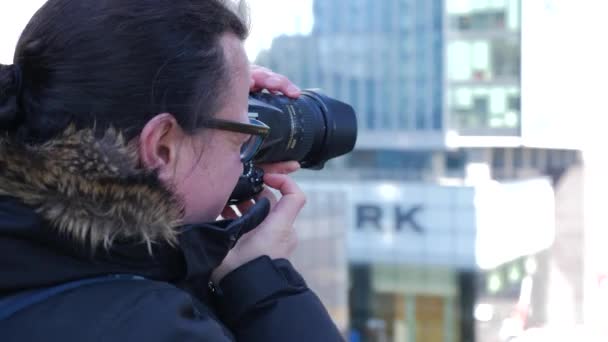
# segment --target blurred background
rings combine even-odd
[[[608,113],[606,36],[608,2],[598,0],[249,0],[253,31],[246,44],[250,60],[289,77],[302,88],[316,88],[353,106],[357,113],[360,132],[355,152],[328,163],[323,171],[302,171],[296,177],[310,200],[297,221],[301,242],[293,261],[322,300],[348,341],[415,341],[428,342],[606,340],[608,334],[608,218],[604,207],[608,173],[605,124]],[[14,46],[23,27],[43,0],[0,3],[0,63],[11,63]]]

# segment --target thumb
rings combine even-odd
[[[297,185],[289,176],[281,174],[264,174],[264,183],[269,187],[278,190],[282,196],[274,207],[270,215],[277,216],[281,216],[282,218],[288,220],[291,224],[295,219],[295,218],[306,203],[306,197],[302,190]]]

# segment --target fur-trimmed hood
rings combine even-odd
[[[121,134],[111,128],[98,138],[91,129],[79,130],[70,127],[61,135],[41,145],[26,145],[16,143],[8,137],[0,139],[0,195],[15,197],[38,212],[57,232],[94,248],[104,245],[107,249],[115,239],[139,240],[149,245],[158,242],[176,243],[177,228],[180,224],[182,208],[175,196],[161,184],[155,174],[138,167],[138,160],[135,147],[127,143]]]
[[[238,219],[181,225],[182,208],[178,199],[160,183],[156,175],[139,167],[135,148],[124,141],[123,137],[114,130],[108,130],[101,138],[89,130],[77,130],[70,128],[60,136],[42,145],[24,146],[8,138],[0,139],[0,295],[57,284],[83,278],[122,273],[138,275],[150,279],[182,284],[198,289],[204,289],[213,270],[220,264],[239,237],[257,227],[270,212],[269,200],[261,200]]]

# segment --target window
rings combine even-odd
[[[442,33],[443,29],[443,13],[437,11],[432,14],[433,16],[433,31],[437,33]],[[438,6],[438,8],[441,8],[441,6]]]
[[[442,111],[441,106],[437,105],[433,105],[433,114],[432,112],[433,121],[432,128],[435,130],[441,130],[443,127],[443,122]]]
[[[519,94],[515,95],[512,95],[508,96],[507,103],[507,109],[511,111],[514,111],[519,112],[521,108],[521,99],[519,95]]]
[[[507,0],[508,2],[508,10],[507,8],[508,17],[507,19],[508,23],[507,25],[509,30],[514,31],[519,31],[521,27],[521,22],[520,17],[521,19],[520,0]]]
[[[473,109],[475,113],[479,113],[487,116],[488,110],[488,98],[482,95],[478,95],[473,98]]]
[[[493,148],[492,162],[492,166],[495,168],[501,168],[505,166],[505,150],[501,148],[495,148],[494,150]]]
[[[466,130],[473,129],[477,131],[463,134],[482,135],[487,134],[512,135],[519,134],[517,130],[520,124],[519,94],[520,94],[519,88],[515,87],[508,87],[495,86],[491,87],[454,87],[448,100],[448,109],[454,119],[456,129],[462,129]]]
[[[419,98],[417,101],[416,106],[416,129],[419,130],[423,130],[425,129],[427,124],[426,121],[426,110],[424,100]]]
[[[540,166],[539,150],[537,149],[531,149],[530,152],[530,161],[531,167],[536,168],[537,168]]]
[[[332,77],[332,82],[333,96],[339,99],[342,99],[344,95],[342,81],[342,77],[338,74],[334,74]]]
[[[513,152],[513,163],[515,168],[519,169],[523,168],[523,149],[521,148],[515,148]]]
[[[406,96],[402,95],[399,100],[399,107],[398,120],[399,128],[404,129],[408,129],[409,127],[408,122],[408,118],[411,114],[409,112],[409,103]]]
[[[471,71],[472,67],[471,63],[470,52],[471,47],[469,42],[461,41],[450,42],[447,48],[448,76],[450,80],[459,81],[470,80],[472,72]]]
[[[390,129],[392,125],[391,124],[391,114],[389,109],[391,100],[393,95],[388,86],[386,82],[380,82],[377,86],[378,90],[378,94],[380,98],[376,105],[377,106],[376,110],[380,117],[378,118],[381,122],[382,129]]]
[[[499,39],[494,39],[491,43],[491,49],[490,53],[491,57],[491,66],[495,78],[513,78],[517,79],[520,77],[521,61],[521,44],[518,39],[506,39],[503,38]]]
[[[365,99],[365,108],[367,120],[367,129],[374,129],[376,120],[375,104],[375,99],[376,89],[373,81],[369,80],[366,80],[365,83],[364,95]]]
[[[454,41],[449,44],[447,50],[448,72],[449,79],[455,81],[491,81],[497,79],[503,79],[518,80],[520,75],[521,65],[521,47],[520,42],[516,39],[511,39],[499,38],[501,39],[469,41]]]
[[[350,103],[354,104],[357,102],[358,96],[358,89],[359,85],[356,79],[351,78],[348,82],[348,99],[344,99]]]

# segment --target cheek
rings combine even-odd
[[[181,182],[177,186],[177,190],[184,202],[185,208],[185,215],[184,220],[188,223],[192,223],[215,220],[219,215],[226,204],[242,172],[242,164],[238,156],[233,153],[229,153],[221,148],[208,148],[203,151],[201,158],[196,157],[193,161],[199,164],[188,163],[182,167],[191,173],[186,173]]]
[[[223,194],[222,198],[225,203],[237,184],[239,178],[243,172],[243,165],[240,160],[240,156],[235,156],[233,152],[232,154],[224,155],[224,160],[222,160],[221,165],[217,164],[210,173],[213,173],[213,180],[216,184],[218,195]]]

